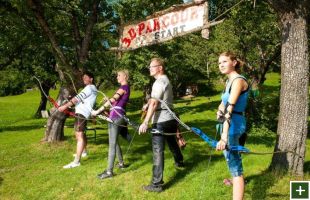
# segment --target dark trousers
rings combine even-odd
[[[164,159],[165,140],[166,141],[169,147],[169,148],[173,155],[175,163],[178,163],[183,162],[183,156],[177,143],[175,135],[171,135],[153,134],[152,137],[153,162],[153,171],[152,184],[154,185],[158,185],[163,184]],[[174,120],[158,123],[153,124],[152,128],[157,130],[163,133],[176,133],[177,129],[177,122]]]

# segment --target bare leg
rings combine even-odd
[[[241,174],[241,176],[235,177],[233,177],[233,200],[242,200],[244,195],[244,178]]]
[[[83,132],[76,132],[77,145],[76,152],[76,156],[74,162],[76,162],[76,163],[80,161],[81,155],[83,151],[86,146],[86,138]]]

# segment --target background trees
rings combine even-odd
[[[53,1],[41,3],[40,1],[32,0],[28,0],[26,9],[37,23],[42,31],[42,35],[46,38],[58,64],[55,70],[59,73],[59,78],[63,83],[59,93],[57,101],[60,105],[71,96],[74,96],[77,92],[75,88],[80,89],[82,86],[81,76],[84,71],[94,69],[88,62],[92,57],[91,54],[91,49],[98,45],[99,42],[103,42],[103,38],[101,41],[96,40],[94,36],[98,31],[100,29],[110,32],[109,20],[112,16],[112,12],[110,7],[107,2],[93,1],[82,1],[78,2],[72,1],[65,1],[61,2],[57,1]],[[48,141],[63,140],[63,127],[66,117],[63,113],[57,112],[53,112],[47,123],[47,127],[44,140]],[[64,76],[69,73],[71,74],[74,84],[70,83],[71,77],[69,79]],[[105,32],[102,30],[101,34]]]
[[[1,36],[0,47],[1,51],[0,64],[0,72],[2,78],[0,82],[0,96],[19,94],[24,92],[27,88],[31,88],[35,83],[31,76],[35,75],[41,77],[44,92],[48,94],[50,89],[55,83],[57,79],[55,68],[56,61],[51,51],[48,47],[48,44],[43,37],[37,37],[41,32],[31,17],[24,12],[22,10],[24,6],[15,4],[13,2],[1,1],[0,11],[1,13],[1,20],[0,24],[1,30]],[[46,97],[42,93],[41,97],[41,101],[35,114],[36,117],[41,116],[41,110],[45,110],[47,101]]]
[[[18,0],[9,1],[1,0],[0,19],[1,34],[0,47],[1,51],[0,60],[0,72],[3,77],[0,81],[1,95],[18,94],[34,82],[29,78],[34,74],[40,77],[47,94],[50,87],[58,80],[61,85],[58,101],[60,105],[68,96],[76,93],[70,79],[65,72],[70,73],[77,88],[81,88],[80,74],[85,70],[93,71],[97,75],[96,84],[105,88],[113,86],[114,77],[110,75],[118,68],[128,68],[131,73],[131,85],[137,89],[145,89],[152,81],[148,75],[147,66],[151,57],[156,56],[162,57],[166,60],[167,70],[175,88],[184,91],[183,86],[191,83],[200,84],[200,90],[207,94],[216,88],[211,84],[222,78],[218,72],[217,58],[219,53],[229,50],[234,51],[239,54],[246,64],[244,72],[251,82],[256,81],[258,85],[263,84],[267,71],[281,71],[281,109],[278,127],[279,139],[276,150],[296,150],[304,156],[304,143],[307,132],[309,67],[308,34],[309,6],[306,0],[291,2],[283,0],[281,4],[271,0],[265,1],[245,1],[232,8],[239,2],[234,0],[224,1],[218,1],[210,0],[210,20],[217,20],[226,18],[224,22],[212,28],[209,40],[203,39],[198,32],[157,45],[137,49],[131,52],[115,52],[109,51],[110,47],[117,46],[120,27],[125,24],[141,20],[155,12],[183,2],[178,0],[164,1],[137,1],[133,0],[113,1],[73,1],[67,0],[59,2],[55,0],[44,2],[33,0],[22,1]],[[62,113],[56,112],[49,120],[45,140],[50,141],[63,139],[62,127],[66,118]],[[283,166],[298,173],[302,172],[302,160],[294,155],[286,153],[275,155],[272,167],[278,167]],[[267,120],[277,123],[275,116],[280,107],[276,106],[273,111],[268,110],[264,114],[274,114]],[[46,100],[43,95],[41,105],[38,110],[45,108]],[[260,104],[260,115],[266,105]]]

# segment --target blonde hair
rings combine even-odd
[[[127,82],[129,78],[129,71],[126,69],[121,69],[123,70],[118,70],[117,73],[123,73],[125,75],[126,79]]]
[[[151,61],[151,62],[155,61],[156,62],[164,68],[164,64],[165,64],[163,59],[162,59],[158,57],[154,57],[156,58],[152,58]]]
[[[235,53],[234,55],[234,53],[230,51],[228,51],[221,53],[220,56],[224,56],[228,57],[233,61],[237,61],[237,64],[235,65],[235,69],[239,74],[241,71],[242,66],[243,68],[244,62],[238,58],[237,57]]]

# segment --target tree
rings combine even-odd
[[[272,162],[270,166],[273,169],[287,170],[296,175],[303,175],[303,171],[306,146],[306,139],[308,130],[307,121],[309,109],[308,105],[309,101],[309,62],[308,35],[310,2],[307,0],[295,0],[297,1],[282,0],[278,1],[274,0],[268,0],[269,3],[278,15],[282,30],[281,66],[281,82],[280,105],[280,109],[277,134],[277,139],[274,151],[281,151],[284,153],[278,153],[273,155]],[[292,152],[296,152],[296,154],[290,153]]]
[[[92,45],[94,45],[93,33],[102,28],[109,30],[109,23],[107,23],[108,19],[112,17],[111,10],[108,4],[97,0],[89,1],[55,1],[43,2],[35,0],[27,0],[28,7],[31,11],[32,15],[37,22],[42,32],[41,34],[46,38],[49,43],[58,64],[55,70],[59,73],[59,78],[63,84],[59,92],[57,103],[61,104],[66,100],[75,95],[77,91],[75,91],[74,86],[78,89],[82,87],[81,75],[86,70],[92,67],[87,67],[91,52]],[[49,118],[47,124],[44,141],[52,142],[62,140],[64,137],[63,127],[67,117],[64,113],[58,112],[56,109]],[[66,78],[65,72],[72,74],[72,78],[74,83],[72,86],[70,79]],[[26,7],[24,12],[29,12]]]
[[[151,58],[154,57],[161,57],[166,60],[167,71],[170,76],[173,83],[174,87],[176,87],[180,81],[181,76],[179,76],[182,72],[181,68],[188,70],[188,66],[189,65],[185,66],[183,61],[179,56],[178,58],[175,50],[181,48],[182,44],[178,44],[181,40],[176,39],[161,44],[140,48],[133,51],[128,52],[124,53],[119,61],[120,65],[130,69],[132,75],[133,82],[133,86],[139,89],[147,89],[147,88],[152,80],[149,76],[149,71],[147,67]],[[169,1],[145,1],[127,0],[119,3],[115,5],[115,9],[120,19],[120,24],[129,24],[132,22],[140,20],[145,20],[146,17],[158,11],[169,8],[173,5],[183,3],[179,0]]]
[[[34,35],[40,35],[40,30],[31,19],[31,17],[20,11],[21,9],[13,6],[10,2],[1,0],[0,12],[1,12],[0,28],[2,33],[0,43],[1,54],[0,61],[0,69],[2,74],[8,73],[6,74],[0,84],[1,91],[1,95],[19,94],[24,92],[27,88],[32,87],[35,83],[32,78],[33,74],[41,78],[42,84],[42,88],[45,93],[48,94],[51,87],[56,82],[55,73],[55,60],[53,55],[49,49],[47,44],[42,37],[34,37]],[[47,99],[41,91],[41,101],[35,114],[35,117],[41,117],[41,110],[46,110]]]

